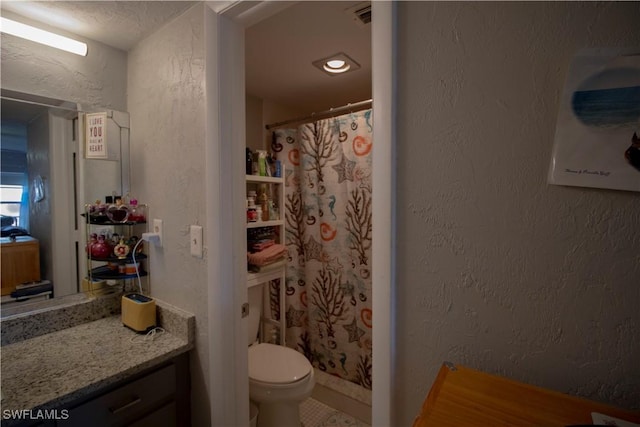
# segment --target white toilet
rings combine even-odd
[[[249,302],[250,306],[249,325],[249,348],[248,353],[249,387],[250,399],[259,406],[257,427],[300,427],[299,404],[304,400],[311,396],[315,383],[313,368],[309,361],[300,353],[288,347],[264,343],[257,343],[256,339],[259,331],[262,303],[262,286],[249,287]]]

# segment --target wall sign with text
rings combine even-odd
[[[86,115],[85,119],[86,131],[86,144],[85,157],[93,159],[105,159],[108,157],[107,152],[107,140],[106,136],[107,124],[107,113],[91,113]]]

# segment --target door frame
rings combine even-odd
[[[245,244],[244,201],[245,181],[243,164],[245,148],[244,29],[288,7],[292,3],[267,1],[263,2],[214,1],[206,3],[205,16],[206,93],[207,119],[206,138],[207,222],[206,238],[209,243],[208,277],[209,395],[212,426],[240,426],[249,424],[247,333],[247,320],[241,317],[241,305],[247,302]],[[375,136],[373,159],[372,301],[373,307],[373,358],[372,425],[382,427],[392,425],[392,396],[394,372],[395,203],[392,196],[395,185],[395,123],[394,118],[395,104],[395,1],[372,1],[372,20],[373,131]]]
[[[75,182],[74,169],[74,156],[77,152],[77,142],[73,139],[75,120],[68,117],[68,112],[61,114],[53,109],[49,109],[49,143],[50,171],[51,177],[49,183],[51,194],[56,196],[49,201],[51,213],[49,242],[55,242],[55,250],[49,249],[48,260],[51,270],[49,274],[53,282],[55,298],[77,293],[79,289],[78,272],[78,248],[83,248],[82,244],[77,244],[80,233],[77,226],[76,203],[74,199],[74,186]]]

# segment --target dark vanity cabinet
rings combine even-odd
[[[167,427],[188,426],[190,410],[189,399],[189,357],[185,354],[183,358],[178,358],[151,371],[135,377],[88,398],[69,408],[68,416],[66,420],[58,422],[57,426],[72,427],[83,427],[88,426],[97,427],[104,426]]]
[[[56,426],[65,427],[108,427],[126,426],[137,427],[190,427],[190,385],[188,352],[171,360],[171,361],[92,394],[66,407],[68,419],[56,421]]]
[[[47,411],[52,419],[14,424],[23,427],[89,427],[187,427],[191,425],[190,408],[190,386],[189,353],[184,353],[169,361],[85,396],[67,405]]]

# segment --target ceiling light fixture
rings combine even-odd
[[[342,51],[329,57],[314,61],[312,64],[329,75],[335,75],[358,69],[360,65]]]
[[[2,17],[1,22],[0,31],[11,35],[56,48],[82,56],[87,56],[87,44],[79,41],[43,30]]]
[[[330,60],[326,62],[323,66],[323,69],[328,72],[333,73],[342,73],[347,71],[350,69],[350,65],[348,64],[343,60],[337,60],[333,59],[335,60]]]

